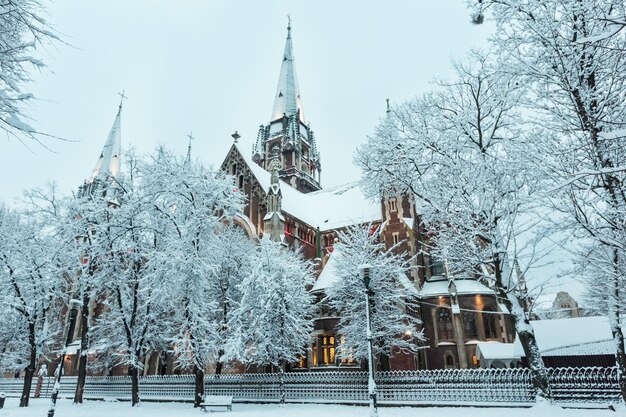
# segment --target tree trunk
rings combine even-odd
[[[140,400],[139,397],[138,369],[136,366],[131,364],[128,369],[128,373],[131,378],[131,405],[134,406],[138,404]]]
[[[89,344],[88,343],[88,327],[89,305],[90,300],[88,296],[84,296],[81,311],[81,345],[79,363],[77,383],[75,392],[74,403],[82,403],[86,376]]]
[[[32,382],[35,370],[36,362],[36,354],[35,331],[35,324],[32,320],[29,324],[29,336],[30,354],[29,363],[25,370],[24,381],[22,393],[20,400],[20,407],[27,407],[29,404],[29,400],[31,389]]]
[[[613,330],[614,339],[616,344],[616,362],[618,373],[618,381],[622,398],[622,400],[626,405],[626,352],[624,340],[624,335],[621,326],[618,324]]]
[[[285,387],[285,361],[281,360],[279,364],[279,385],[280,399],[279,403],[282,405],[286,404],[285,403],[286,396]]]
[[[218,352],[218,360],[216,363],[215,374],[217,375],[221,375],[223,367],[223,363],[221,360],[221,359],[224,354],[225,353],[223,349],[220,349]]]
[[[194,403],[194,407],[199,407],[204,397],[204,369],[200,368],[198,365],[194,365],[195,384]]]
[[[551,401],[551,394],[548,373],[541,356],[540,351],[535,338],[534,331],[517,298],[503,283],[503,261],[500,257],[498,251],[494,255],[495,289],[500,299],[504,301],[511,314],[510,316],[529,364],[531,375],[531,379],[536,395],[536,401]]]

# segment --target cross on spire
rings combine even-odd
[[[122,90],[122,92],[117,94],[121,96],[119,108],[121,109],[123,104],[123,100],[128,98],[127,97],[124,93],[125,93],[125,90]]]
[[[288,29],[291,29],[291,19],[290,14],[287,14],[288,22]]]
[[[192,136],[192,132],[190,132],[187,136],[188,140],[189,138],[188,145],[188,150],[187,157],[187,161],[190,161],[191,155],[191,146],[192,140],[196,139]]]

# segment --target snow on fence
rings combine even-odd
[[[378,372],[376,378],[380,402],[392,404],[528,404],[535,399],[528,369],[508,369],[435,370]],[[289,402],[367,403],[367,372],[294,372],[285,374],[286,397]],[[618,401],[620,396],[616,368],[549,368],[551,387],[555,401],[562,403],[609,403]],[[238,374],[234,375],[209,375],[205,377],[205,394],[233,396],[235,402],[274,402],[279,398],[278,374]],[[179,401],[192,401],[194,393],[194,375],[140,376],[140,397],[144,400]],[[130,400],[130,377],[87,377],[84,395],[87,399],[113,398],[123,400]],[[0,391],[10,396],[21,395],[22,379],[0,379]],[[62,378],[60,397],[73,398],[76,378],[67,376]],[[44,378],[40,391],[40,397],[49,397],[52,389],[52,378]],[[35,394],[37,381],[35,377],[31,392]]]

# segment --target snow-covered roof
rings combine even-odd
[[[100,156],[92,173],[92,180],[101,175],[116,177],[119,172],[120,165],[121,143],[121,114],[122,106],[120,105],[113,124]]]
[[[455,280],[456,289],[458,295],[479,294],[494,294],[494,291],[478,281],[471,279],[462,279],[460,280]],[[419,296],[423,298],[445,295],[449,295],[448,286],[448,280],[438,280],[434,281],[426,281],[423,285],[419,292]]]
[[[291,35],[291,26],[289,26],[281,68],[271,119],[273,121],[282,118],[284,113],[288,116],[295,115],[298,110],[300,111],[299,116],[300,121],[304,123],[304,118],[301,98],[294,62],[293,49]]]
[[[302,193],[283,181],[281,185],[282,199],[281,203],[283,211],[314,227],[319,227],[321,231],[383,220],[380,204],[371,202],[363,193],[358,182],[353,182],[310,193]],[[264,191],[268,192],[271,182],[271,173],[254,163],[240,147],[240,143],[235,146]]]
[[[327,262],[319,276],[316,281],[311,291],[312,292],[322,291],[328,288],[333,286],[339,279],[337,274],[336,265],[341,254],[339,250],[335,249],[330,256]]]
[[[332,286],[340,280],[336,267],[337,263],[341,258],[343,256],[340,249],[336,248],[331,253],[327,262],[311,290],[311,292],[323,291]],[[397,282],[405,291],[406,289],[408,295],[418,296],[417,290],[413,284],[405,274],[399,274]]]
[[[607,355],[615,355],[615,348],[614,339],[600,341],[572,346],[568,346],[542,351],[542,355],[549,356],[584,356]]]
[[[520,357],[515,354],[514,343],[488,342],[480,342],[476,344],[476,355],[479,360],[504,360],[519,359]]]
[[[612,333],[607,316],[595,316],[593,317],[586,317],[531,321],[539,349],[542,354],[553,356],[577,356],[593,354],[589,352],[607,352],[605,348],[610,346],[610,352],[601,354],[612,354],[616,351],[614,345],[604,343],[612,339]],[[519,338],[515,339],[515,354],[521,356],[525,356]]]

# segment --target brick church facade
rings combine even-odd
[[[223,170],[234,176],[238,187],[247,197],[247,203],[239,223],[252,239],[267,234],[291,247],[300,249],[306,257],[314,261],[318,268],[318,276],[312,291],[321,300],[325,288],[333,282],[333,246],[339,231],[353,225],[381,228],[381,237],[387,248],[398,244],[397,250],[404,251],[415,260],[415,269],[409,277],[411,287],[406,289],[408,299],[414,300],[419,307],[410,312],[421,317],[427,341],[421,343],[424,348],[416,355],[398,354],[377,365],[379,369],[403,370],[477,367],[476,343],[488,341],[510,343],[514,337],[505,307],[497,302],[494,291],[485,284],[470,278],[449,283],[445,275],[445,265],[428,257],[428,236],[422,225],[414,202],[409,197],[387,197],[378,203],[367,200],[356,182],[324,189],[321,184],[321,159],[314,133],[304,117],[304,110],[295,68],[291,32],[289,27],[271,119],[261,127],[251,153],[241,148],[237,134],[233,135],[235,140],[221,166]],[[337,327],[338,319],[333,312],[323,310],[316,320],[307,354],[291,370],[347,369],[358,365],[338,361],[334,354],[340,339]]]
[[[418,342],[422,348],[415,355],[397,353],[375,365],[381,370],[404,370],[478,367],[476,345],[480,342],[512,343],[514,335],[505,306],[497,302],[495,292],[484,283],[471,278],[448,282],[443,263],[428,256],[428,234],[421,223],[415,202],[409,197],[386,197],[377,203],[366,199],[357,181],[324,189],[321,184],[321,160],[314,132],[306,120],[295,69],[291,32],[289,26],[271,118],[267,124],[261,125],[251,151],[243,148],[238,133],[233,134],[234,142],[221,164],[221,169],[234,177],[235,185],[246,197],[246,206],[236,222],[252,240],[267,234],[294,249],[301,250],[304,256],[314,262],[317,268],[316,282],[311,290],[319,301],[323,298],[325,290],[338,278],[334,276],[333,247],[341,230],[354,225],[379,229],[381,238],[387,248],[395,247],[413,259],[414,269],[406,282],[407,305],[401,306],[421,319],[423,330],[427,340]],[[334,370],[359,369],[359,364],[339,360],[335,355],[340,339],[337,315],[332,311],[322,308],[320,315],[315,318],[314,328],[306,354],[298,363],[290,364],[289,371]],[[119,170],[119,155],[121,151],[120,108],[91,180],[103,171],[115,178]],[[143,375],[169,374],[176,372],[172,355],[166,352],[153,352],[145,356]],[[76,373],[80,354],[80,314],[64,365],[64,373],[71,375]],[[124,367],[119,366],[101,372],[113,375],[126,375]],[[243,372],[242,367],[232,364],[224,368],[224,372]],[[88,181],[80,190],[85,193],[92,181]],[[98,306],[94,304],[91,310],[97,315]]]

